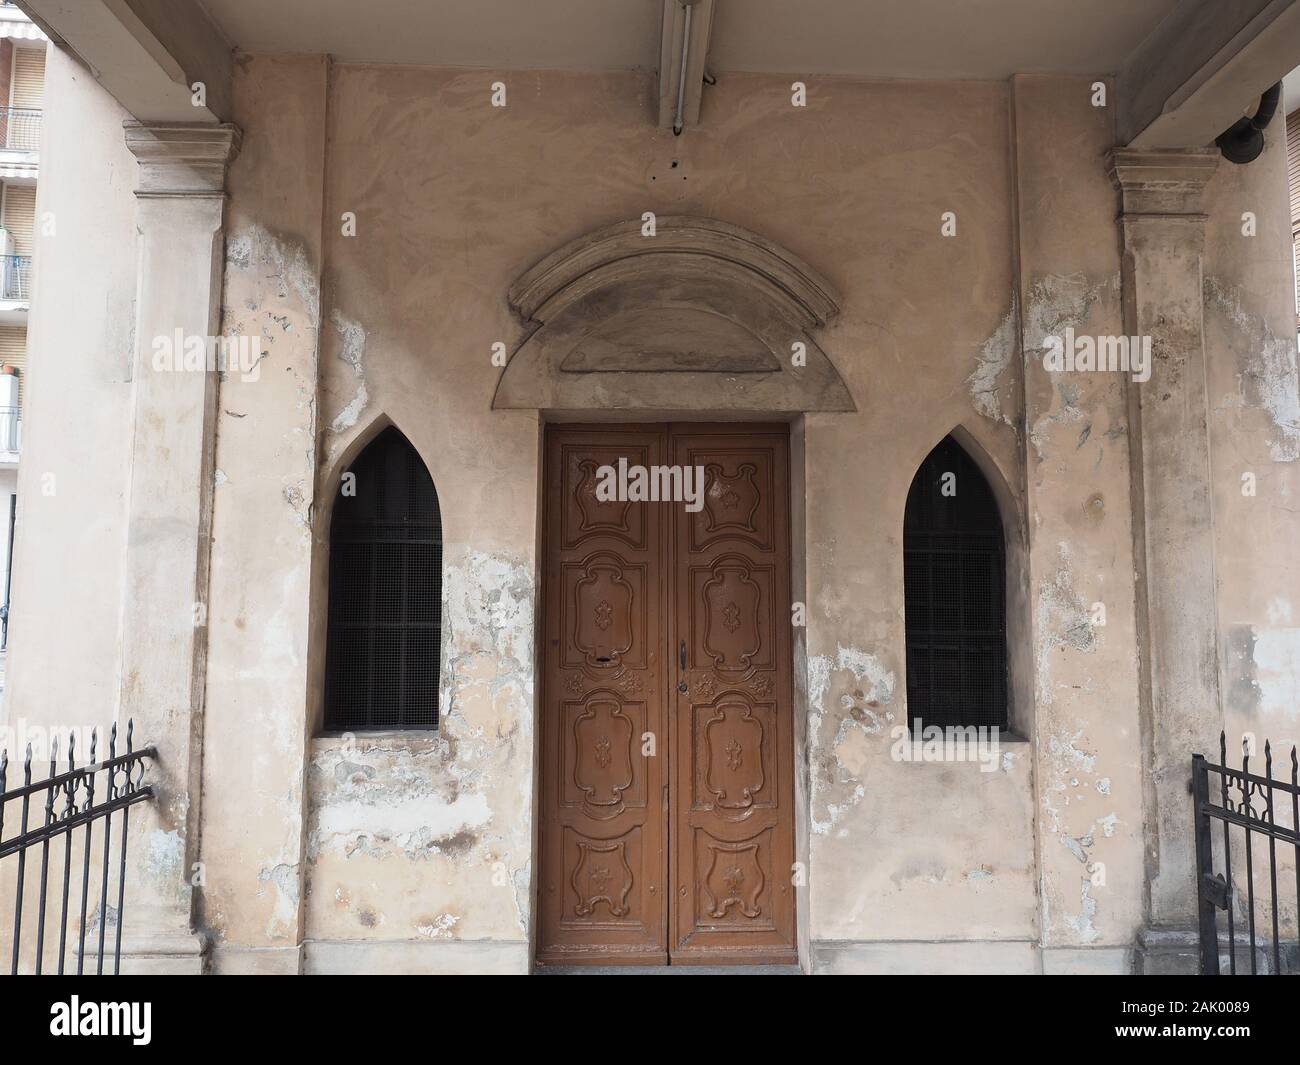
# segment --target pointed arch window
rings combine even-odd
[[[1006,559],[1002,521],[994,493],[976,463],[953,437],[947,436],[923,461],[909,489],[904,520],[904,553],[907,695],[909,724],[1008,727],[1008,681],[1006,627]]]
[[[380,433],[349,466],[334,504],[330,527],[328,622],[324,700],[325,731],[419,730],[437,728],[441,621],[442,541],[440,510],[434,482],[415,449],[399,430],[391,426]]]

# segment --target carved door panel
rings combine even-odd
[[[538,961],[543,962],[666,962],[666,758],[643,754],[643,735],[651,732],[662,746],[666,734],[664,577],[666,569],[668,507],[658,503],[603,501],[596,496],[597,468],[626,458],[629,464],[654,465],[666,462],[663,429],[554,427],[547,432],[545,483],[544,649],[541,736],[541,798]]]
[[[670,840],[673,891],[671,957],[674,962],[793,962],[796,957],[793,883],[793,763],[791,701],[790,581],[788,437],[784,426],[771,429],[678,426],[672,434],[672,463],[705,469],[704,506],[694,514],[675,507],[673,528],[674,590],[669,615],[682,683],[674,690]]]
[[[542,963],[794,962],[793,765],[790,680],[788,460],[786,427],[681,426],[549,427],[545,451],[541,792],[538,961]],[[631,467],[670,464],[705,468],[703,508],[691,514],[682,502],[604,502],[595,494],[599,466],[617,467],[621,458]]]

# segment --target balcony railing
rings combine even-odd
[[[7,107],[0,107],[0,143],[8,150],[33,151],[39,150],[41,117],[42,110]]]
[[[22,301],[30,301],[30,289],[32,257],[27,255],[0,255],[0,299]]]

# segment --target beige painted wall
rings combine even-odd
[[[537,425],[531,416],[491,413],[490,345],[499,338],[513,349],[524,335],[503,302],[509,281],[552,248],[601,224],[651,211],[713,215],[774,238],[827,274],[845,296],[843,316],[821,339],[858,401],[858,414],[807,419],[811,711],[812,936],[818,939],[989,937],[1028,939],[1035,935],[1034,812],[1029,747],[1018,744],[1004,770],[896,764],[888,760],[889,727],[904,720],[900,537],[903,500],[916,465],[950,427],[965,421],[1011,480],[1017,467],[1017,435],[997,413],[1015,414],[1014,342],[1004,326],[1013,298],[1007,87],[826,83],[812,86],[808,110],[795,110],[780,78],[728,77],[710,95],[707,127],[679,141],[643,121],[652,79],[631,75],[528,74],[510,77],[506,109],[488,107],[491,76],[347,65],[335,71],[326,234],[331,323],[322,359],[322,419],[327,463],[380,410],[411,436],[434,472],[446,522],[451,649],[446,735],[456,754],[362,748],[361,770],[321,743],[310,772],[308,933],[314,937],[523,937],[526,931],[532,718],[531,624],[535,543]],[[357,212],[358,236],[341,237],[335,223],[344,210]],[[939,237],[940,214],[958,212],[959,239]],[[889,131],[888,138],[841,139],[843,128]],[[500,859],[510,882],[508,900],[489,877]],[[845,475],[844,454],[879,456]],[[406,814],[417,801],[427,804],[411,829]],[[509,607],[498,620],[497,588]],[[581,132],[567,118],[582,112]]]
[[[1280,121],[1270,131],[1264,156],[1248,167],[1220,166],[1206,194],[1208,221],[1204,283],[1220,652],[1220,672],[1229,765],[1240,766],[1243,737],[1253,743],[1252,772],[1264,772],[1265,740],[1271,740],[1275,775],[1290,780],[1292,746],[1300,742],[1300,552],[1296,517],[1300,491],[1300,390],[1298,386],[1290,220],[1285,148]],[[1291,893],[1282,891],[1281,919],[1292,938],[1300,922]],[[1267,849],[1256,851],[1257,889],[1267,900]],[[1294,854],[1279,847],[1280,883],[1293,884]],[[1255,215],[1255,236],[1245,236],[1246,212]],[[1240,876],[1242,859],[1239,841],[1235,865]]]
[[[200,913],[222,971],[328,969],[350,956],[381,967],[429,943],[502,946],[491,966],[526,968],[532,908],[539,417],[492,411],[494,342],[516,349],[527,333],[506,306],[507,285],[551,249],[598,226],[651,211],[712,215],[777,240],[839,287],[843,312],[818,339],[855,397],[856,413],[808,415],[797,428],[807,496],[794,541],[806,545],[807,651],[796,664],[808,745],[800,783],[811,867],[799,914],[828,967],[866,968],[893,957],[851,946],[878,940],[1005,940],[996,952],[917,954],[959,967],[1054,968],[1032,945],[1121,955],[1141,925],[1145,874],[1125,386],[1116,378],[1047,376],[1038,359],[1050,331],[1121,333],[1116,199],[1104,172],[1112,117],[1089,103],[1087,81],[1026,78],[1005,85],[811,81],[807,109],[792,108],[786,79],[732,74],[707,92],[703,125],[680,139],[651,125],[652,75],[467,72],[244,57],[235,69],[236,118],[246,138],[229,180],[223,332],[260,335],[266,352],[255,381],[223,380],[219,399],[203,766]],[[109,720],[118,688],[122,521],[129,449],[135,164],[121,143],[121,113],[79,69],[51,55],[41,203],[58,210],[59,237],[42,237],[32,340],[8,710],[51,722],[72,706]],[[1224,647],[1252,649],[1223,663],[1231,726],[1294,739],[1296,564],[1290,559],[1296,390],[1282,261],[1285,206],[1277,152],[1214,180],[1206,271]],[[368,438],[391,420],[411,439],[431,470],[442,505],[445,546],[442,730],[436,735],[317,736],[328,512],[342,469]],[[906,722],[901,522],[909,480],[931,446],[959,425],[1009,504],[1017,732],[996,769],[893,761],[891,728]],[[1259,497],[1241,498],[1237,465],[1259,470]],[[1244,209],[1259,211],[1257,244],[1235,236]],[[80,291],[77,316],[41,291]],[[508,83],[508,107],[490,107],[492,81]],[[956,212],[957,236],[939,235],[945,211]],[[1106,604],[1106,627],[1087,621],[1094,602]],[[86,619],[70,649],[69,618]]]

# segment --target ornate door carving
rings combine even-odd
[[[794,960],[792,729],[790,713],[789,549],[786,427],[684,426],[551,427],[546,442],[539,911],[539,962],[665,963]],[[604,502],[595,495],[597,467],[678,464],[705,468],[705,505],[692,515],[681,502]]]
[[[667,734],[664,648],[667,640],[663,583],[667,553],[668,507],[655,503],[601,501],[595,494],[597,468],[625,456],[630,464],[652,465],[667,462],[663,429],[556,427],[547,432],[545,479],[545,552],[543,598],[543,678],[541,736],[541,798],[538,960],[542,962],[589,961],[648,963],[666,962],[666,812],[667,758],[643,756],[643,734],[654,733],[658,752]]]
[[[670,622],[678,647],[685,646],[685,691],[674,689],[670,840],[672,896],[670,953],[674,962],[795,961],[793,851],[789,501],[786,428],[675,426],[671,441],[672,462],[706,469],[703,509],[693,514],[677,509],[672,528],[674,567]]]

